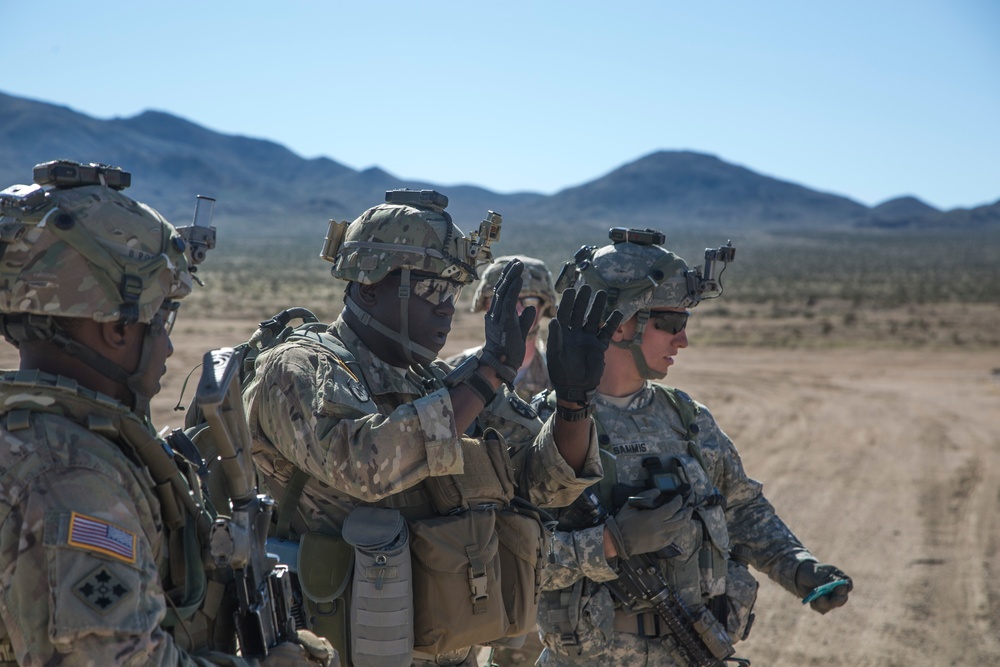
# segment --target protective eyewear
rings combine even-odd
[[[463,285],[447,279],[441,278],[425,278],[412,281],[412,293],[434,305],[439,305],[452,298],[452,305],[457,304],[459,298],[462,291]]]
[[[687,311],[675,312],[677,311],[652,311],[649,315],[649,319],[655,328],[662,331],[666,331],[674,335],[678,334],[685,329],[690,313]]]

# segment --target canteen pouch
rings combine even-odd
[[[466,511],[448,516],[417,520],[410,522],[413,566],[414,626],[415,650],[422,653],[439,654],[496,640],[507,634],[509,625],[500,584],[500,562],[495,510]]]
[[[297,577],[303,596],[303,604],[307,627],[313,632],[328,639],[340,653],[347,655],[349,649],[347,626],[349,610],[351,605],[351,589],[349,585],[354,563],[354,548],[337,536],[314,532],[307,532],[300,538],[297,560]]]
[[[536,628],[541,576],[545,561],[544,556],[547,552],[547,532],[536,509],[529,504],[516,502],[497,513],[496,528],[499,541],[498,548],[501,573],[501,591],[509,624],[506,637],[522,636]]]
[[[406,523],[398,510],[386,508],[358,507],[349,514],[343,525],[342,533],[345,541],[354,547],[355,560],[350,615],[351,664],[355,667],[407,667],[412,663],[414,642],[413,605],[414,592],[408,531]]]

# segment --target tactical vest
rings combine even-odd
[[[663,418],[651,413],[657,406],[655,398],[648,407],[634,411],[614,410],[606,411],[619,420],[625,420],[626,428],[616,428],[617,423],[603,423],[600,405],[594,415],[604,472],[603,478],[592,487],[605,510],[613,516],[632,496],[655,486],[670,495],[681,494],[687,498],[686,505],[694,509],[693,517],[686,529],[679,532],[674,543],[675,557],[659,561],[662,573],[673,589],[686,603],[699,604],[725,592],[729,546],[729,537],[725,517],[725,500],[713,485],[697,440],[699,407],[685,392],[654,383],[655,391],[667,400],[680,422],[680,427],[673,426],[664,433]],[[560,513],[560,529],[571,530],[576,528],[572,507]],[[535,405],[542,411],[555,409],[555,395],[550,393],[537,399]],[[559,632],[572,636],[573,628],[560,628]]]
[[[310,629],[326,638],[355,664],[410,665],[413,651],[423,658],[463,652],[470,646],[522,635],[534,629],[547,534],[537,509],[515,496],[514,470],[502,435],[489,429],[479,439],[463,438],[464,474],[428,478],[416,486],[373,503],[342,495],[343,499],[356,506],[385,510],[389,526],[393,510],[406,521],[411,581],[402,581],[404,568],[367,565],[368,553],[347,543],[344,536],[297,530],[296,510],[309,475],[296,467],[284,489],[271,480],[267,491],[279,501],[273,535],[280,539],[298,539],[298,580],[303,594],[304,616]],[[321,350],[347,373],[350,390],[368,414],[381,411],[365,387],[363,372],[351,353],[308,310],[291,309],[264,323],[247,344],[235,348],[243,357],[243,387],[253,378],[255,361],[261,352],[287,341]],[[410,588],[412,595],[410,643],[398,640],[400,615],[374,614],[358,609],[359,578],[363,580],[360,590]],[[441,388],[444,372],[438,367],[422,367],[424,387]],[[287,325],[292,316],[303,319],[305,324],[293,328]]]
[[[604,507],[614,514],[627,502],[629,497],[654,486],[667,494],[686,496],[686,505],[694,509],[693,520],[687,530],[678,534],[674,544],[680,555],[659,561],[664,575],[675,591],[688,603],[697,604],[724,593],[730,542],[725,516],[725,500],[713,483],[697,441],[699,408],[687,394],[677,389],[655,384],[656,390],[666,399],[680,419],[683,432],[675,428],[667,433],[652,425],[658,420],[647,415],[657,406],[655,400],[647,407],[636,411],[618,412],[619,418],[629,420],[634,427],[623,433],[617,430],[613,438],[608,435],[599,408],[595,415],[602,452],[615,457],[605,468],[605,476],[597,485],[596,491]]]
[[[149,474],[139,476],[148,479],[158,501],[164,528],[163,542],[165,555],[160,564],[161,581],[168,600],[167,614],[161,625],[171,634],[179,647],[187,651],[208,649],[235,654],[235,630],[232,619],[236,595],[226,591],[226,583],[202,556],[207,553],[208,534],[213,518],[202,495],[194,458],[200,458],[194,450],[180,454],[156,435],[150,424],[113,399],[79,386],[74,380],[33,370],[16,372],[3,384],[26,389],[24,399],[5,402],[2,418],[8,431],[14,432],[28,428],[34,420],[57,415],[78,424],[116,446],[139,468],[145,467]],[[32,395],[46,394],[54,399],[46,404],[32,399]]]

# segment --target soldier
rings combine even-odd
[[[525,357],[514,381],[515,392],[523,399],[529,400],[540,391],[552,388],[548,375],[543,345],[538,336],[542,321],[554,317],[556,313],[557,298],[551,273],[541,260],[526,256],[507,256],[498,258],[484,272],[473,297],[471,313],[484,313],[489,309],[492,299],[492,294],[504,265],[516,258],[524,264],[523,284],[518,301],[518,314],[529,306],[534,306],[536,314],[535,321],[529,331]],[[482,345],[464,351],[445,360],[449,365],[457,366],[468,358],[478,354]]]
[[[661,247],[665,237],[657,231],[612,229],[613,244],[599,248],[585,246],[566,267],[578,290],[586,286],[611,292],[607,307],[619,309],[625,316],[605,354],[605,371],[592,402],[603,454],[605,477],[561,515],[553,544],[554,557],[545,574],[538,619],[545,646],[538,665],[686,666],[693,664],[718,664],[749,631],[758,584],[746,566],[753,566],[799,597],[817,592],[811,607],[822,614],[847,602],[852,580],[832,565],[820,564],[784,524],[762,493],[762,485],[746,475],[737,450],[706,408],[682,392],[651,382],[665,377],[680,350],[687,347],[688,308],[722,292],[714,271],[718,261],[731,261],[735,251],[731,246],[706,251],[705,271],[690,269],[683,259]],[[622,564],[638,557],[652,563],[662,581],[693,617],[701,612],[698,634],[687,637],[707,658],[704,663],[695,661],[689,648],[648,600],[631,598],[620,574]],[[819,596],[823,583],[837,586]],[[544,414],[544,395],[534,403]]]
[[[525,353],[525,339],[536,315],[532,306],[516,314],[524,264],[513,259],[500,274],[485,322],[485,345],[480,354],[453,371],[435,358],[446,342],[460,290],[476,277],[476,263],[488,260],[500,217],[492,213],[476,234],[466,237],[444,209],[448,200],[435,191],[388,191],[385,204],[370,208],[350,224],[332,222],[323,257],[333,263],[332,276],[348,281],[341,316],[330,326],[309,327],[259,354],[244,396],[257,466],[279,504],[278,537],[297,544],[298,575],[310,628],[331,640],[352,665],[475,664],[473,645],[519,637],[534,629],[538,577],[546,553],[545,534],[526,500],[539,505],[566,505],[601,475],[595,432],[574,402],[560,402],[558,416],[542,426],[532,409],[509,390]],[[599,327],[604,295],[597,296],[591,318],[585,317],[590,289],[567,307],[549,366],[572,365],[576,375],[558,388],[561,395],[596,387],[612,327]]]
[[[236,657],[233,607],[219,572],[206,572],[202,542],[213,519],[202,504],[193,451],[174,452],[149,424],[149,406],[172,350],[169,334],[181,298],[191,292],[191,259],[183,237],[158,212],[120,193],[131,177],[117,168],[62,162],[36,166],[36,185],[11,187],[0,194],[0,326],[6,339],[19,348],[20,368],[0,376],[0,665],[330,665],[333,650],[317,641],[315,662],[299,644],[280,644],[261,662]]]

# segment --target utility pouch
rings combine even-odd
[[[505,505],[514,497],[513,467],[508,456],[506,445],[501,435],[490,428],[482,439],[462,438],[463,470],[462,474],[430,477],[424,483],[435,511],[441,516],[467,509],[475,510],[493,508]]]
[[[523,635],[535,629],[538,609],[541,578],[548,546],[547,541],[548,534],[537,510],[526,503],[517,503],[497,513],[496,528],[499,541],[498,549],[500,564],[503,601],[509,624],[506,636],[513,637]]]
[[[308,628],[313,632],[328,639],[340,653],[347,656],[349,648],[347,626],[351,597],[350,581],[354,563],[354,548],[338,536],[308,531],[300,539],[296,566],[298,581],[303,597],[302,603]]]
[[[453,515],[414,521],[410,523],[413,562],[414,628],[415,650],[422,653],[439,654],[499,639],[508,633],[509,624],[500,583],[501,572],[495,510],[463,511]]]
[[[354,547],[355,557],[350,618],[351,662],[355,667],[409,667],[413,658],[413,584],[408,529],[400,512],[395,509],[368,507],[358,507],[349,514],[343,525],[342,533],[345,541]]]

